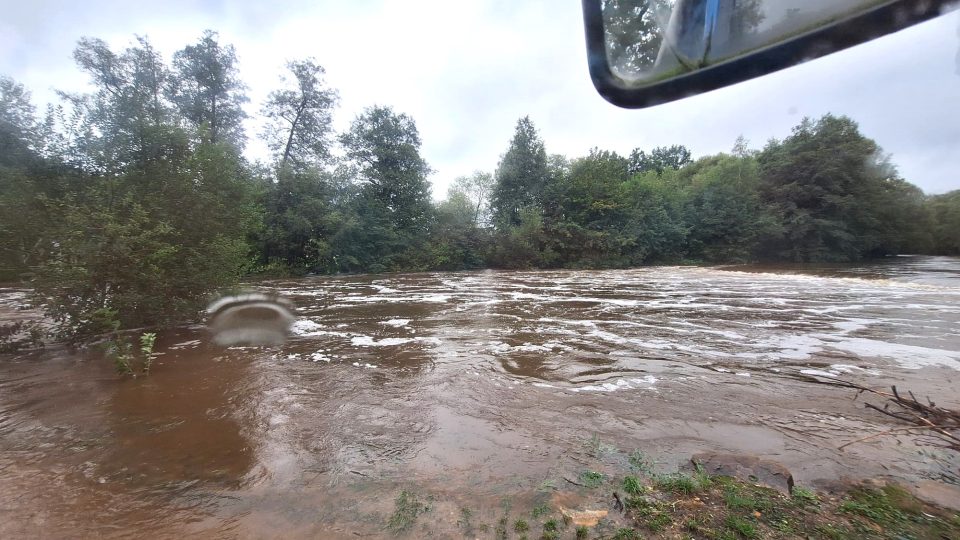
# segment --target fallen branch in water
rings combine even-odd
[[[913,426],[888,430],[843,444],[840,449],[850,445],[886,435],[902,433],[926,437],[932,445],[960,453],[960,411],[938,406],[928,398],[926,403],[920,402],[910,390],[907,396],[902,395],[895,385],[891,387],[892,393],[874,389],[846,380],[793,372],[786,372],[789,377],[813,383],[855,389],[858,396],[864,392],[883,397],[886,401],[882,408],[871,403],[865,403],[866,407],[903,422],[914,424]]]

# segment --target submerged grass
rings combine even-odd
[[[420,515],[429,511],[430,506],[420,501],[416,494],[403,490],[398,495],[395,500],[395,510],[388,520],[387,527],[393,534],[400,534],[409,530]]]

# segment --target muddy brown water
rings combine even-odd
[[[627,453],[640,449],[660,471],[673,471],[699,451],[747,453],[785,464],[800,485],[826,486],[840,478],[892,477],[911,484],[946,486],[957,483],[958,461],[907,439],[879,438],[838,450],[845,443],[891,426],[849,392],[784,378],[787,369],[836,376],[879,387],[892,384],[960,406],[960,259],[913,257],[860,266],[664,267],[617,271],[464,272],[305,278],[259,285],[294,300],[298,317],[291,340],[280,348],[219,348],[210,344],[201,326],[161,334],[152,375],[122,381],[96,350],[74,351],[59,347],[0,358],[0,537],[321,537],[390,536],[385,526],[398,490],[407,489],[433,502],[413,536],[463,537],[463,508],[469,508],[478,528],[515,509],[542,502],[578,505],[567,483],[586,467],[623,475]],[[24,291],[3,289],[0,298],[6,318],[14,317]]]

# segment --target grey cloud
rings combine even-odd
[[[960,15],[954,13],[878,41],[743,84],[646,110],[628,112],[605,103],[593,90],[587,72],[578,2],[492,0],[478,3],[416,2],[323,2],[300,0],[278,4],[176,0],[143,8],[132,2],[96,0],[79,4],[54,1],[10,4],[0,25],[0,72],[19,79],[33,89],[39,102],[52,97],[49,88],[75,89],[85,79],[72,67],[71,50],[81,35],[101,36],[119,48],[136,34],[145,34],[168,55],[211,27],[236,46],[253,101],[247,111],[255,113],[262,98],[274,87],[285,60],[314,55],[327,68],[330,82],[340,89],[343,100],[335,123],[342,129],[365,106],[382,102],[414,116],[421,131],[425,156],[435,170],[435,194],[442,197],[450,180],[477,169],[493,170],[510,139],[517,118],[528,113],[540,129],[550,152],[576,157],[596,146],[626,153],[632,148],[684,142],[698,155],[728,151],[740,133],[760,148],[769,137],[785,137],[804,115],[816,117],[828,112],[850,115],[891,154],[905,177],[931,193],[960,188],[960,106],[960,44],[957,31]],[[263,146],[255,142],[248,148],[253,157],[264,156]]]

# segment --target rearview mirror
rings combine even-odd
[[[604,98],[616,105],[628,108],[643,108],[734,84],[862,43],[947,12],[949,0],[582,0],[590,74],[597,89]]]

